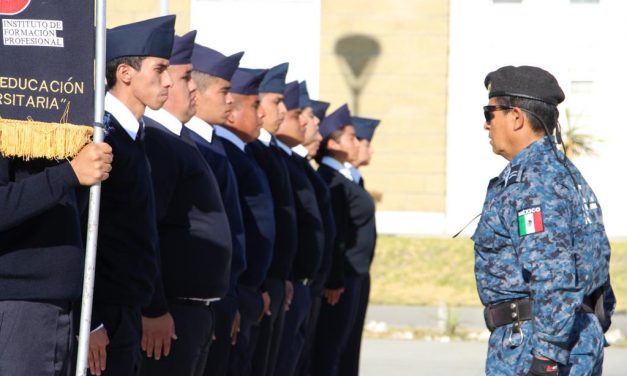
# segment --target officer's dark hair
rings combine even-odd
[[[339,141],[343,133],[343,128],[333,131],[331,134],[324,138],[321,142],[318,150],[314,158],[319,165],[324,156],[328,156],[330,153],[328,148],[328,144],[329,140],[333,139],[335,141],[339,143]]]
[[[124,64],[128,65],[135,69],[139,71],[141,68],[142,61],[145,59],[145,56],[124,56],[122,57],[116,58],[106,63],[105,74],[107,85],[109,89],[113,88],[117,82],[116,76],[116,72],[119,65]]]
[[[541,101],[519,97],[509,96],[494,97],[498,105],[512,107],[519,107],[524,111],[533,115],[527,117],[531,124],[533,130],[537,133],[544,133],[548,132],[550,136],[557,127],[559,115],[559,112],[556,106]],[[542,123],[547,126],[545,129]]]

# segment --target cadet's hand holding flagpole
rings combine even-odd
[[[96,251],[98,232],[98,223],[100,203],[101,184],[99,183],[90,188],[88,223],[82,301],[76,376],[82,376],[86,375],[90,333],[96,258]],[[105,71],[106,49],[106,0],[96,0],[96,45],[95,68],[94,126],[93,143],[101,143],[104,139],[104,131],[102,122],[104,117]]]

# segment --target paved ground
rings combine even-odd
[[[480,341],[452,342],[447,343],[421,340],[401,340],[365,338],[362,347],[361,370],[360,376],[369,376],[448,375],[472,376],[484,374],[484,365],[487,343]],[[407,328],[437,328],[445,325],[446,309],[441,307],[374,306],[369,307],[366,323],[373,322],[383,323],[390,328],[398,327]],[[610,347],[606,350],[603,376],[627,376],[627,348]],[[485,329],[481,310],[477,308],[453,308],[447,313],[457,317],[460,326],[477,331]],[[618,329],[623,333],[627,333],[627,314],[614,316],[612,330]]]
[[[360,376],[416,376],[437,376],[442,375],[477,376],[484,375],[484,366],[486,343],[482,342],[454,342],[446,343],[411,340],[395,340],[365,339],[362,346],[362,351]],[[603,376],[627,376],[627,348],[608,348],[606,351]]]

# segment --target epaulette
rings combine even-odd
[[[524,169],[521,165],[517,165],[511,167],[508,173],[504,178],[502,183],[504,188],[508,187],[508,186],[513,184],[522,182],[522,181],[524,174]]]

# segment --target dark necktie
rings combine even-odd
[[[145,125],[142,119],[139,122],[139,126],[135,140],[136,141],[144,142],[145,130]]]

